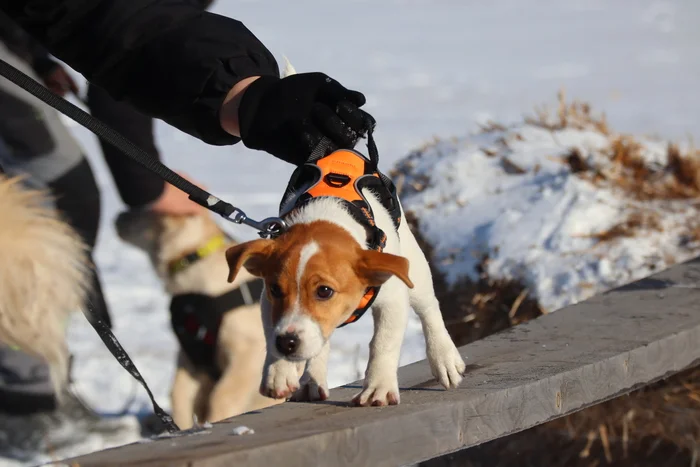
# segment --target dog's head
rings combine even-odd
[[[409,263],[405,257],[363,249],[346,230],[325,220],[307,223],[294,225],[277,239],[263,239],[246,242],[228,249],[226,255],[230,270],[229,281],[233,281],[242,267],[265,282],[265,298],[270,302],[274,344],[270,350],[283,358],[295,361],[309,359],[318,354],[334,330],[346,320],[358,306],[368,287],[381,285],[395,275],[409,287],[414,287],[409,278]]]
[[[133,209],[119,214],[115,221],[115,228],[120,239],[147,253],[151,259],[155,268],[159,271],[163,269],[164,264],[188,251],[194,250],[220,231],[208,212],[204,211],[200,214],[176,215],[156,213],[149,209]]]

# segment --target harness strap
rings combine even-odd
[[[258,303],[263,290],[264,283],[258,279],[242,284],[237,288],[216,297],[195,293],[174,295],[170,302],[171,325],[181,347],[185,353],[195,365],[206,370],[215,381],[219,379],[221,374],[216,361],[216,347],[221,323],[224,315],[239,306]]]

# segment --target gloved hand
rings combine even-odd
[[[282,78],[264,76],[253,82],[246,90],[241,100],[238,112],[241,138],[246,147],[265,151],[281,159],[296,165],[305,163],[320,140],[325,136],[333,143],[328,149],[353,149],[359,139],[364,136],[375,121],[369,114],[359,108],[366,103],[364,95],[356,91],[349,90],[323,73],[301,73]]]

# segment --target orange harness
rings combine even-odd
[[[401,221],[400,209],[395,187],[391,181],[377,170],[372,162],[356,151],[343,149],[335,151],[328,155],[298,167],[292,175],[283,199],[293,192],[298,192],[308,187],[287,212],[280,212],[281,218],[313,199],[321,197],[329,197],[340,198],[347,206],[353,217],[365,227],[368,233],[368,248],[381,252],[385,248],[386,235],[376,224],[371,207],[362,194],[362,189],[369,188],[378,195],[383,206],[388,210],[397,230]],[[363,315],[372,304],[379,292],[379,287],[369,287],[354,313],[340,327],[356,321]]]

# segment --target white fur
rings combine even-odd
[[[300,307],[301,297],[301,284],[304,273],[309,260],[319,251],[319,247],[316,241],[312,241],[302,247],[296,273],[297,291],[297,303]]]
[[[302,312],[301,297],[301,287],[302,281],[308,262],[319,250],[319,245],[314,241],[312,241],[302,247],[296,273],[297,291],[297,298],[292,310],[275,326],[274,338],[287,333],[297,333],[300,344],[298,349],[294,354],[285,356],[279,354],[275,346],[271,347],[272,352],[279,358],[285,358],[294,361],[305,361],[319,353],[322,349],[325,343],[322,332],[318,324]]]
[[[288,332],[293,332],[297,334],[299,339],[299,347],[295,353],[285,356],[279,354],[275,345],[271,349],[276,356],[280,358],[285,358],[292,361],[305,361],[317,355],[322,349],[326,341],[318,324],[305,314],[301,313],[292,313],[283,318],[278,324],[275,329],[275,336],[282,335]]]

